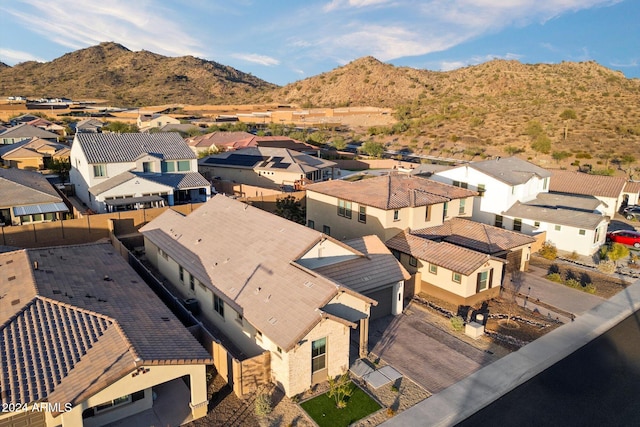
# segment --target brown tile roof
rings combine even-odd
[[[187,138],[185,138],[186,143],[191,147],[202,148],[202,149],[209,148],[214,145],[219,146],[224,146],[232,149],[243,148],[249,146],[253,146],[257,145],[253,142],[254,135],[247,132],[223,132],[219,131]]]
[[[390,174],[383,176],[351,182],[342,180],[335,180],[312,184],[307,186],[307,190],[386,210],[429,205],[447,202],[453,199],[467,198],[478,194],[473,191],[441,183],[429,179],[408,175]]]
[[[493,254],[533,243],[536,240],[532,237],[524,234],[461,218],[455,218],[445,221],[442,225],[416,230],[412,230],[410,234],[422,237],[431,240],[440,240],[487,254]]]
[[[140,229],[143,235],[191,273],[201,283],[213,290],[234,310],[243,314],[244,318],[285,351],[292,349],[321,319],[323,307],[342,290],[349,289],[336,282],[301,266],[296,261],[318,243],[328,237],[317,231],[221,195],[217,195],[186,217],[169,210]]]
[[[313,270],[351,288],[357,292],[365,294],[390,286],[400,281],[409,279],[410,275],[391,253],[381,240],[374,235],[344,241],[342,242],[364,254],[354,259],[327,265]]]
[[[640,181],[628,181],[625,185],[625,186],[623,191],[627,193],[640,193]]]
[[[85,245],[24,250],[0,254],[0,374],[1,402],[26,402],[41,400],[78,403],[135,369],[137,359],[146,366],[171,363],[182,364],[212,363],[210,356],[108,242]]]
[[[573,171],[557,170],[553,170],[549,190],[553,192],[587,195],[616,198],[620,196],[626,184],[626,179],[622,177],[614,177],[588,174]]]
[[[478,252],[445,242],[437,242],[418,236],[410,234],[406,231],[398,234],[385,243],[388,247],[410,255],[416,258],[464,275],[469,275],[479,268],[490,259],[490,255]]]

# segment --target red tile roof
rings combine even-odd
[[[594,175],[573,171],[557,170],[553,170],[549,190],[553,192],[587,195],[615,198],[618,198],[622,193],[626,183],[626,179],[622,177],[614,177],[598,175]]]

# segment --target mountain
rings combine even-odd
[[[262,93],[273,89],[277,86],[228,66],[190,56],[178,57],[167,57],[146,51],[134,52],[117,43],[109,42],[66,54],[50,62],[42,63],[31,61],[18,64],[14,67],[0,68],[0,94],[19,94],[34,97],[66,97],[74,99],[99,98],[121,105],[149,105],[176,102],[192,104],[212,104],[245,102]]]

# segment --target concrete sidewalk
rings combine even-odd
[[[381,425],[387,426],[405,426],[409,425],[432,426],[450,426],[460,422],[569,355],[622,321],[636,311],[640,310],[640,281],[637,281],[610,299],[606,300],[575,319],[575,321],[562,326],[515,352],[478,371],[455,384],[401,413]]]

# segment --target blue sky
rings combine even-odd
[[[527,63],[593,60],[607,67],[621,71],[628,77],[640,77],[640,0],[268,0],[101,0],[0,0],[0,61],[10,65],[29,60],[49,61],[69,52],[108,41],[115,41],[133,50],[145,50],[169,56],[192,55],[230,66],[276,84],[283,85],[328,71],[361,57],[370,55],[390,64],[440,71],[478,64],[495,58],[514,59]]]

